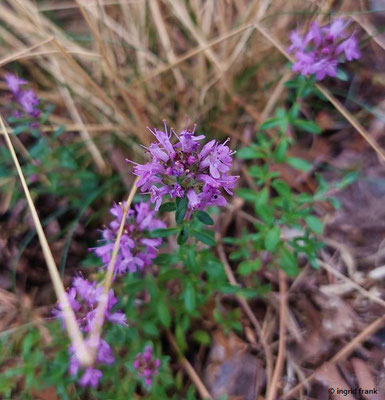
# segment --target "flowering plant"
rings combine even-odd
[[[115,274],[121,275],[127,272],[135,272],[151,265],[157,254],[157,249],[162,243],[162,238],[149,238],[149,232],[156,229],[166,228],[166,224],[161,220],[154,218],[155,212],[150,210],[150,205],[144,201],[135,205],[135,208],[128,211],[124,225],[124,230],[120,240],[120,246],[115,265]],[[92,249],[95,253],[102,261],[106,267],[111,259],[111,255],[117,235],[123,216],[123,209],[126,203],[120,203],[113,206],[110,211],[115,218],[109,225],[103,229],[102,234],[104,243],[103,245]]]
[[[296,61],[293,66],[293,71],[299,72],[303,75],[311,75],[315,74],[316,80],[323,80],[326,76],[337,77],[337,65],[342,62],[349,61],[360,58],[361,54],[358,48],[357,39],[354,32],[350,37],[345,30],[345,29],[350,22],[340,18],[327,25],[321,26],[316,22],[312,23],[309,31],[303,36],[296,30],[290,33],[291,44],[287,51],[295,54]]]
[[[221,144],[215,139],[202,146],[200,142],[204,139],[204,135],[195,136],[196,125],[191,132],[187,127],[178,134],[171,128],[169,133],[164,120],[164,131],[155,129],[150,131],[158,141],[145,148],[151,157],[151,161],[143,165],[135,163],[134,174],[140,178],[137,185],[143,193],[151,193],[151,202],[155,204],[155,210],[159,210],[163,200],[167,195],[172,199],[185,199],[187,210],[186,216],[188,219],[194,210],[204,210],[209,206],[217,205],[224,206],[227,202],[223,195],[222,189],[230,195],[239,177],[228,174],[232,163],[232,157],[234,153],[227,145],[228,140]],[[176,137],[176,143],[172,144],[172,136]]]

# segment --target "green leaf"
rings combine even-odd
[[[278,144],[275,149],[273,155],[275,160],[279,163],[283,162],[285,159],[286,153],[288,148],[288,144],[287,140],[283,139],[278,143]]]
[[[159,211],[164,212],[169,212],[174,211],[176,210],[176,206],[174,202],[167,202],[160,206]]]
[[[175,333],[175,338],[177,343],[179,347],[182,352],[186,351],[187,347],[186,338],[186,333],[181,324],[177,324],[176,326]]]
[[[265,186],[261,191],[257,193],[257,196],[255,200],[255,207],[259,207],[265,205],[267,205],[269,195],[267,187]]]
[[[297,119],[293,121],[293,125],[301,130],[314,134],[318,134],[322,131],[320,127],[315,122],[306,120],[298,119]]]
[[[157,303],[157,309],[160,322],[166,327],[170,327],[171,323],[171,316],[168,308],[167,305],[164,300],[159,300]]]
[[[195,310],[196,306],[196,297],[195,290],[192,284],[188,280],[184,293],[184,302],[186,310],[190,313],[191,313]]]
[[[241,275],[245,276],[250,274],[255,271],[257,271],[261,268],[262,264],[262,263],[260,259],[257,259],[253,260],[247,260],[242,262],[238,265],[237,272]]]
[[[237,154],[237,158],[248,160],[256,159],[265,157],[264,153],[256,150],[256,149],[249,147],[247,148],[243,148],[237,151],[236,156]]]
[[[278,117],[274,117],[267,120],[259,126],[259,130],[264,131],[262,130],[267,130],[276,126],[279,126],[281,123],[281,119],[283,118]]]
[[[258,205],[256,203],[255,208],[255,210],[258,215],[264,222],[268,224],[272,224],[274,221],[274,207],[271,206],[266,204]]]
[[[175,216],[176,223],[179,225],[180,224],[183,222],[187,209],[188,200],[187,197],[181,198],[177,205]]]
[[[312,215],[308,215],[310,216],[305,217],[305,221],[308,227],[314,232],[318,234],[322,234],[323,230],[323,224],[321,220],[316,217]]]
[[[299,109],[299,104],[295,102],[291,108],[288,113],[290,121],[294,120],[298,115]]]
[[[272,181],[272,187],[277,191],[279,195],[285,198],[287,198],[291,197],[292,193],[291,188],[283,181],[279,179]]]
[[[238,196],[248,201],[253,201],[257,200],[258,196],[258,193],[255,191],[251,189],[247,188],[241,188],[236,191]]]
[[[179,232],[180,230],[179,226],[174,228],[158,229],[153,230],[149,232],[149,236],[153,238],[166,237],[173,235]]]
[[[194,237],[203,243],[209,246],[215,246],[216,244],[216,242],[214,238],[212,233],[208,233],[206,230],[205,232],[201,231],[193,230],[192,233]]]
[[[206,345],[210,344],[211,340],[211,338],[209,334],[205,331],[201,330],[195,330],[192,335],[193,339],[200,343],[204,345]]]
[[[178,255],[174,253],[170,254],[166,253],[161,253],[163,254],[158,254],[158,255],[154,261],[155,264],[160,265],[170,265],[168,266],[175,264],[179,261],[179,259]]]
[[[211,218],[209,214],[203,211],[196,211],[195,214],[198,220],[204,224],[209,225],[213,225],[214,223],[213,219]]]
[[[343,70],[338,68],[337,71],[337,76],[336,74],[337,79],[339,79],[343,81],[348,81],[349,79],[349,77],[347,73]]]
[[[288,157],[286,161],[290,166],[299,170],[307,172],[311,171],[312,167],[312,165],[308,162],[302,159],[295,157]]]
[[[267,232],[265,239],[265,247],[268,251],[273,252],[277,246],[280,241],[280,230],[279,226],[276,225],[271,229]]]
[[[189,235],[189,230],[185,225],[180,231],[179,236],[178,234],[177,241],[178,245],[182,245],[186,243],[188,239]]]
[[[289,276],[296,276],[298,273],[298,264],[296,256],[292,253],[285,247],[282,247],[280,251],[280,257],[278,263],[279,267]]]
[[[155,336],[159,335],[159,331],[157,326],[154,322],[150,321],[144,321],[142,325],[143,332],[151,336]]]

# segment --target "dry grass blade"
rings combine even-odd
[[[150,1],[149,5],[153,18],[153,19],[158,31],[160,40],[165,50],[168,61],[172,63],[176,61],[176,57],[173,50],[171,43],[159,6],[157,1]],[[185,83],[182,74],[178,68],[173,68],[172,70],[179,90],[183,90],[185,87]]]
[[[254,24],[248,23],[230,31],[224,35],[210,41],[203,46],[199,46],[183,55],[178,57],[174,62],[167,65],[159,68],[154,72],[143,78],[134,81],[129,85],[137,86],[150,80],[168,71],[173,68],[177,65],[197,55],[205,50],[233,37],[252,27]]]
[[[119,249],[121,237],[123,233],[126,217],[137,189],[137,183],[139,178],[136,178],[131,189],[124,208],[122,219],[112,253],[111,257],[103,283],[103,291],[96,309],[94,322],[88,336],[93,360],[95,358],[97,347],[99,343],[102,328],[104,321],[104,315],[108,300],[108,293],[112,284],[114,273],[115,262]]]
[[[91,360],[89,352],[83,343],[83,338],[76,320],[73,310],[69,303],[66,293],[47,240],[45,235],[38,215],[26,182],[19,162],[15,151],[1,116],[0,117],[0,121],[2,132],[10,151],[22,184],[38,235],[46,262],[56,295],[59,301],[63,314],[67,331],[75,350],[76,355],[80,363],[85,365],[89,364]]]
[[[51,37],[43,41],[28,48],[18,51],[10,56],[8,56],[0,61],[0,66],[7,64],[11,62],[19,59],[28,55],[31,51],[52,41],[54,37]]]
[[[107,166],[99,150],[95,144],[85,126],[78,110],[67,86],[62,86],[60,89],[63,99],[70,114],[72,118],[80,127],[79,131],[82,138],[85,144],[89,150],[100,173],[105,173]],[[56,59],[53,59],[53,65],[56,70],[62,81],[65,81],[64,75],[62,73],[60,64],[58,63]]]
[[[61,0],[61,4],[59,3],[49,2],[46,4],[42,4],[38,6],[39,11],[54,11],[61,10],[76,9],[77,5],[72,2],[62,2],[62,0]],[[122,3],[122,0],[121,0],[105,0],[101,3],[106,6],[111,5],[118,5]],[[95,7],[99,6],[97,1],[92,1],[88,0],[88,4],[87,5],[91,7]],[[143,0],[123,0],[127,4],[131,3],[135,4],[140,2]]]
[[[207,46],[207,41],[199,31],[192,21],[188,12],[185,6],[182,2],[173,0],[168,0],[168,1],[172,7],[174,12],[177,17],[181,22],[189,31],[202,48],[204,48],[204,52],[210,62],[211,62],[216,66],[219,71],[223,70],[221,63],[218,59],[216,55],[211,48]]]

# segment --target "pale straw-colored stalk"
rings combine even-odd
[[[65,289],[52,254],[38,215],[28,187],[15,151],[9,135],[1,116],[0,119],[1,130],[14,162],[29,206],[46,262],[52,283],[61,308],[63,317],[68,334],[80,363],[84,365],[89,365],[92,360],[89,352],[84,344],[82,335],[72,308],[68,300]]]
[[[118,232],[111,257],[103,283],[103,292],[100,298],[95,314],[95,318],[92,326],[87,338],[87,342],[89,342],[91,349],[91,356],[94,361],[96,354],[105,317],[105,312],[108,300],[108,293],[111,287],[113,279],[116,259],[119,249],[121,237],[123,233],[125,223],[127,214],[137,189],[137,183],[139,178],[137,178],[132,187],[123,210],[123,215]]]

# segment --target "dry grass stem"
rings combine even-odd
[[[274,400],[278,391],[279,383],[283,369],[285,360],[286,346],[286,332],[287,306],[287,286],[285,273],[283,271],[279,271],[280,304],[279,336],[279,341],[278,354],[275,366],[274,371],[270,385],[267,385],[267,393],[266,400]]]
[[[378,297],[373,294],[355,282],[351,279],[347,277],[331,266],[327,263],[319,259],[317,260],[321,267],[350,285],[352,287],[361,293],[363,296],[380,305],[385,308],[385,301]]]
[[[0,123],[3,135],[10,151],[18,173],[32,216],[43,252],[56,295],[60,305],[68,334],[70,338],[79,362],[83,364],[89,364],[91,360],[89,352],[83,343],[83,338],[81,333],[72,308],[69,303],[66,292],[51,251],[31,196],[20,165],[9,135],[5,127],[2,117],[0,115]]]
[[[131,189],[124,207],[122,219],[117,235],[109,264],[108,263],[106,274],[103,283],[103,291],[96,309],[94,322],[86,340],[89,340],[92,354],[91,355],[93,360],[95,357],[104,321],[106,307],[108,300],[108,293],[112,285],[115,268],[115,262],[119,250],[121,237],[122,236],[126,220],[126,217],[137,189],[137,183],[139,178],[136,178]]]
[[[261,343],[266,359],[266,367],[267,383],[267,387],[270,387],[270,383],[272,378],[273,361],[271,352],[265,336],[263,333],[262,328],[259,322],[256,318],[249,305],[245,299],[240,296],[236,296],[237,300],[250,320],[255,329]],[[226,275],[229,281],[232,285],[239,286],[232,271],[231,267],[228,262],[222,243],[220,242],[220,238],[217,238],[218,244],[218,252],[220,259],[223,263]]]
[[[183,355],[178,346],[175,339],[172,334],[168,329],[166,332],[168,340],[174,349],[178,356],[182,366],[190,378],[199,393],[201,398],[205,400],[210,399],[208,400],[213,400],[213,398],[198,375],[195,370],[189,362]]]

